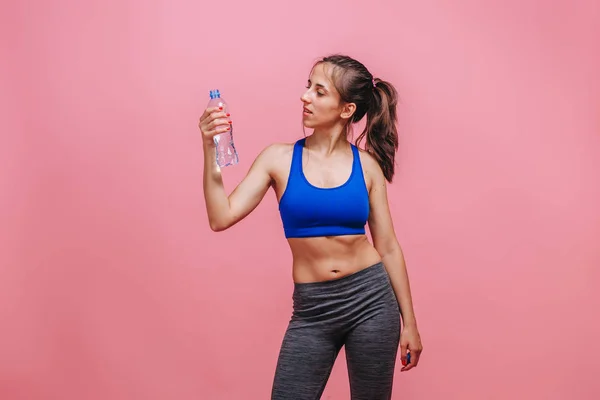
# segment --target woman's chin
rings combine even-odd
[[[311,129],[315,127],[315,124],[310,121],[303,119],[303,125],[306,129],[307,128]]]

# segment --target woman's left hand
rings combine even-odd
[[[423,349],[420,336],[417,327],[408,326],[403,328],[400,338],[401,357],[403,368],[402,366],[401,371],[407,371],[417,366],[419,361],[420,355]],[[407,363],[407,353],[410,352],[410,361]]]

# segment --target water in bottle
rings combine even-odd
[[[214,141],[216,149],[216,160],[219,167],[231,166],[237,164],[239,160],[238,154],[235,148],[233,137],[233,124],[230,123],[230,130],[228,131],[214,136]],[[210,90],[210,100],[207,107],[223,107],[222,112],[229,113],[228,106],[225,100],[221,96],[219,90]]]

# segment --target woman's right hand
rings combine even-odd
[[[218,107],[212,107],[206,109],[200,118],[198,126],[201,132],[203,141],[205,144],[209,143],[214,145],[213,138],[214,136],[228,131],[231,129],[230,122],[228,118],[230,115],[222,111],[222,108]]]

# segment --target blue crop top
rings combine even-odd
[[[294,238],[364,234],[369,214],[369,197],[357,147],[351,144],[353,155],[352,171],[348,180],[342,185],[331,188],[322,188],[314,186],[307,180],[303,172],[302,163],[302,154],[305,142],[305,137],[294,144],[291,166],[287,186],[278,205],[286,238]]]

